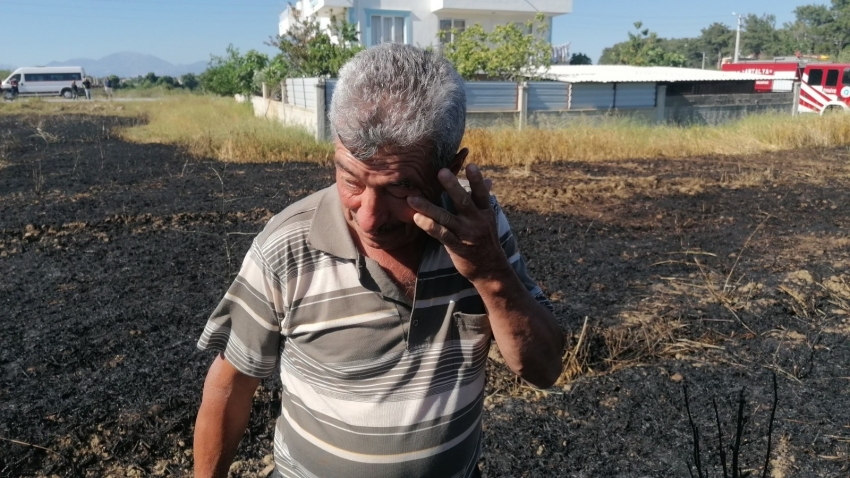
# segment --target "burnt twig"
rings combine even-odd
[[[718,449],[722,467],[723,475],[724,478],[728,478],[727,470],[726,455],[725,449],[723,445],[722,432],[721,428],[721,424],[717,407],[716,400],[712,397],[712,402],[714,410],[717,427],[718,435]]]
[[[765,461],[763,469],[762,478],[767,478],[767,473],[771,451],[772,439],[772,434],[773,430],[775,413],[777,408],[778,400],[777,381],[775,372],[772,376],[773,380],[773,385],[774,399],[770,417],[768,433],[768,440]]]
[[[683,389],[686,408],[694,440],[693,449],[693,453],[694,467],[696,468],[698,477],[703,478],[703,474],[701,466],[699,434],[698,429],[693,420],[689,404],[689,399],[687,389],[687,384],[683,381]],[[688,469],[692,476],[690,465],[688,465]]]
[[[732,478],[740,478],[740,472],[738,464],[739,459],[741,439],[743,434],[744,424],[744,413],[743,415],[745,401],[744,400],[744,395],[745,387],[739,392],[738,407],[738,411],[736,421],[736,431],[735,442],[732,449]]]

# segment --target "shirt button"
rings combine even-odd
[[[417,326],[418,324],[418,320],[414,320],[412,323],[413,326]]]

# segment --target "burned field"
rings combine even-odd
[[[772,428],[768,477],[847,476],[850,464],[850,154],[844,149],[784,152],[750,157],[717,157],[540,165],[525,169],[485,168],[508,214],[533,274],[553,299],[568,342],[563,379],[551,390],[537,392],[512,379],[493,350],[487,391],[483,469],[485,476],[688,476],[694,472],[694,429],[698,430],[702,471],[722,477],[718,437],[731,467],[741,409],[739,467],[760,477]],[[124,143],[114,133],[135,120],[93,116],[11,117],[0,117],[0,420],[0,476],[190,476],[192,431],[204,375],[212,357],[194,348],[205,321],[231,281],[252,238],[275,212],[333,181],[330,168],[305,163],[233,164],[187,157],[178,147]],[[263,382],[231,476],[264,477],[280,393],[277,379]],[[771,423],[776,376],[778,403]],[[691,421],[685,404],[684,385],[688,387]]]

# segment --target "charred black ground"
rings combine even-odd
[[[687,463],[692,460],[692,436],[683,401],[682,382],[689,384],[692,412],[703,442],[703,467],[720,476],[712,398],[717,399],[725,444],[732,444],[738,390],[747,387],[742,469],[762,471],[772,395],[771,376],[777,373],[779,394],[769,477],[847,476],[850,465],[850,312],[849,155],[844,149],[782,153],[742,158],[701,158],[551,165],[524,170],[488,169],[533,273],[554,300],[562,326],[570,339],[570,378],[546,393],[532,390],[510,378],[495,353],[490,368],[482,466],[485,476],[688,476]],[[275,212],[332,182],[332,170],[312,164],[231,164],[191,158],[173,146],[124,143],[113,134],[130,120],[108,117],[18,117],[0,117],[0,429],[0,476],[190,476],[192,431],[204,375],[212,357],[194,348],[205,321],[234,276],[253,236]],[[232,476],[258,477],[271,450],[272,424],[278,411],[279,383],[268,379],[257,394],[251,422]]]

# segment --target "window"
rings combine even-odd
[[[405,29],[406,18],[402,16],[393,16],[371,15],[371,45],[375,45],[386,42],[399,43],[405,43],[406,34]]]
[[[850,86],[850,68],[846,68],[848,69],[845,69],[843,74],[842,83],[845,86]]]
[[[828,87],[836,87],[838,83],[839,74],[839,70],[834,69],[830,69],[827,73],[826,83],[825,86]]]
[[[808,85],[821,86],[823,78],[823,69],[812,69],[809,74]]]
[[[439,25],[440,35],[439,33],[440,42],[444,44],[448,43],[452,43],[457,40],[457,35],[465,30],[465,20],[455,19],[440,19]]]
[[[48,81],[74,81],[72,80],[80,81],[82,78],[80,73],[44,73],[42,74],[25,74],[24,77],[25,81],[33,82]]]

